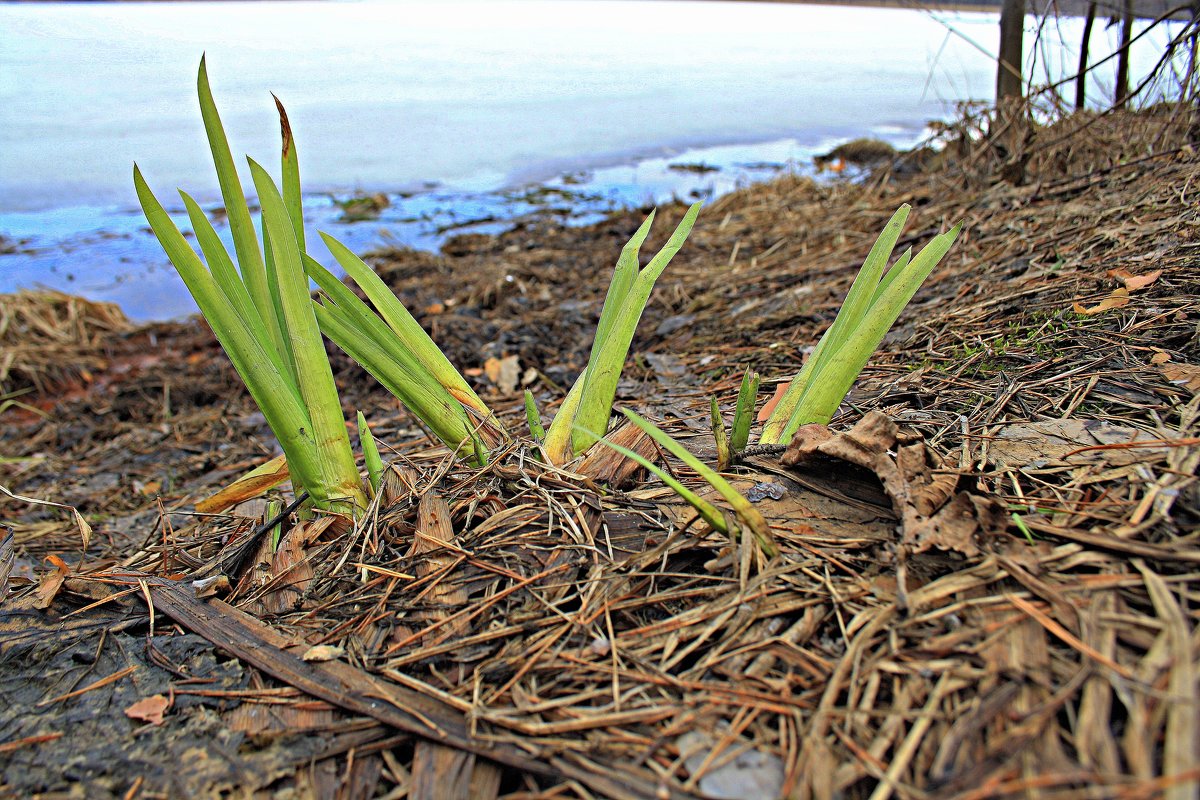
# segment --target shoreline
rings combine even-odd
[[[814,175],[813,157],[855,136],[820,137],[810,144],[793,138],[687,148],[668,154],[593,165],[562,164],[527,180],[519,174],[495,186],[480,188],[451,184],[426,184],[417,190],[381,191],[305,192],[306,227],[331,233],[358,254],[398,247],[433,252],[459,234],[498,234],[519,225],[545,219],[569,227],[591,224],[620,211],[647,208],[680,199],[712,202],[739,189],[766,182],[782,175]],[[52,208],[42,212],[0,214],[0,294],[41,287],[119,306],[131,320],[141,323],[179,319],[196,311],[190,296],[166,260],[137,207]],[[904,150],[921,140],[925,132],[893,130],[880,126],[862,133]],[[182,208],[167,207],[185,232],[191,229]],[[221,204],[213,199],[200,205],[211,213]],[[86,254],[91,269],[79,270],[79,255]],[[46,234],[35,231],[45,221],[56,226]],[[329,261],[325,252],[315,252],[317,259]],[[218,231],[227,231],[217,220]]]

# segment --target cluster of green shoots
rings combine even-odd
[[[282,131],[281,186],[253,159],[248,163],[261,210],[261,246],[209,85],[203,58],[197,79],[201,111],[233,239],[234,255],[229,254],[203,210],[187,193],[180,192],[204,260],[196,254],[134,166],[135,187],[151,227],[278,438],[292,478],[318,508],[352,514],[367,506],[367,491],[359,476],[322,336],[329,338],[384,386],[445,445],[467,462],[481,467],[510,435],[396,296],[368,265],[335,238],[321,234],[327,248],[370,305],[307,253],[297,153],[286,112],[276,99]],[[701,208],[693,204],[664,247],[641,268],[639,254],[654,221],[652,212],[620,253],[603,306],[588,363],[546,429],[530,392],[525,395],[528,426],[542,460],[565,467],[599,443],[619,451],[654,471],[715,529],[734,535],[749,529],[768,555],[775,550],[763,516],[718,474],[651,423],[628,410],[623,415],[667,451],[699,473],[729,503],[734,515],[725,514],[651,461],[604,439],[609,427],[618,382],[637,327],[655,283],[686,240]],[[838,316],[763,427],[761,444],[785,443],[803,423],[829,421],[866,362],[913,294],[950,247],[959,228],[934,238],[915,258],[908,250],[888,269],[888,261],[909,212],[906,206],[896,213],[871,251]],[[727,467],[748,445],[759,378],[747,371],[739,396],[731,436],[727,435],[714,397],[712,406],[720,469]],[[357,419],[370,488],[377,491],[384,464],[361,411]],[[321,289],[316,299],[310,294],[310,279]]]

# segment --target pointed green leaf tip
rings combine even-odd
[[[539,444],[545,440],[546,432],[540,420],[540,415],[536,406],[535,400],[531,391],[526,389],[524,393],[524,401],[527,423],[530,432],[535,441]]]
[[[936,236],[914,257],[908,250],[887,270],[887,260],[900,235],[909,210],[909,206],[902,206],[892,218],[872,248],[833,323],[823,336],[766,423],[760,438],[761,444],[786,444],[802,425],[810,423],[827,424],[890,329],[925,280],[946,254],[962,229],[961,223],[949,231]]]
[[[642,270],[638,269],[640,249],[648,235],[655,216],[653,211],[622,249],[611,279],[586,368],[577,380],[554,418],[546,437],[545,452],[552,463],[563,464],[585,451],[604,434],[607,429],[618,384],[635,332],[655,282],[684,243],[694,224],[702,204],[696,203],[689,207],[670,239]]]
[[[376,441],[362,412],[358,411],[356,415],[361,446],[370,484],[374,493],[378,493],[380,487],[384,467]]]

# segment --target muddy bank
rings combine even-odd
[[[127,328],[107,315],[60,303],[52,314],[81,321],[74,336],[38,333],[39,303],[7,320],[5,396],[32,386],[3,411],[1,480],[12,492],[76,505],[94,530],[82,556],[77,525],[59,508],[2,502],[0,520],[14,529],[12,592],[2,616],[0,671],[17,681],[1,723],[9,791],[212,795],[227,789],[328,797],[330,774],[346,796],[415,796],[434,771],[419,753],[420,724],[378,717],[347,699],[369,685],[435,702],[449,740],[473,729],[503,762],[488,796],[647,796],[737,796],[866,797],[886,789],[956,798],[988,785],[996,796],[1072,796],[1088,787],[1143,797],[1194,781],[1200,507],[1199,177],[1194,111],[1166,108],[1137,115],[1079,118],[1015,137],[1016,151],[960,137],[918,171],[897,165],[866,182],[823,185],[792,176],[714,202],[659,285],[641,325],[617,400],[660,421],[705,456],[708,394],[730,406],[745,365],[761,371],[770,390],[793,373],[835,311],[874,236],[900,202],[914,205],[905,247],[963,219],[967,233],[907,310],[830,427],[843,434],[876,410],[887,414],[968,500],[998,512],[985,528],[916,547],[886,483],[832,460],[806,472],[796,459],[762,458],[737,470],[744,491],[757,486],[782,554],[747,577],[729,562],[726,544],[700,531],[680,532],[672,496],[651,480],[610,493],[507,461],[491,473],[451,468],[397,404],[331,347],[342,397],[371,416],[378,437],[421,487],[446,499],[466,559],[416,587],[391,576],[431,564],[408,551],[419,519],[412,494],[398,486],[376,536],[326,531],[298,548],[314,571],[294,595],[237,574],[221,605],[197,597],[212,619],[197,623],[175,595],[157,594],[153,638],[143,589],[112,586],[123,568],[170,576],[193,573],[259,522],[260,509],[212,519],[190,514],[196,500],[275,452],[271,437],[202,323]],[[533,222],[498,236],[459,236],[436,255],[403,250],[376,254],[371,261],[500,413],[518,416],[522,382],[550,408],[583,364],[614,257],[643,216],[632,211],[580,229]],[[303,673],[283,656],[323,645],[341,649],[333,663]],[[209,769],[164,776],[151,762],[191,750]],[[213,625],[234,625],[258,650],[212,648]],[[164,727],[129,720],[129,707],[161,694]],[[490,381],[487,359],[518,359],[517,387]],[[294,688],[336,678],[354,690],[316,700]],[[465,614],[450,637],[435,617],[440,606]],[[753,761],[752,769],[721,768],[732,749]],[[683,210],[667,207],[651,249]],[[748,790],[748,772],[770,780]],[[90,748],[112,759],[77,759]]]

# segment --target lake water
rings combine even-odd
[[[813,154],[852,136],[875,135],[905,145],[919,139],[927,121],[951,114],[955,100],[991,98],[995,67],[982,51],[995,49],[997,15],[759,3],[628,0],[446,0],[419,2],[32,3],[0,6],[0,231],[10,252],[0,256],[0,292],[38,283],[120,303],[136,318],[163,318],[192,309],[139,215],[129,176],[134,159],[167,204],[179,185],[208,205],[219,200],[195,99],[195,69],[203,51],[233,149],[276,164],[278,127],[269,91],[285,101],[296,133],[311,220],[361,249],[387,242],[433,247],[450,231],[486,228],[555,198],[575,222],[614,206],[662,201],[674,195],[711,196],[784,169],[806,169]],[[342,224],[329,197],[358,191],[390,193],[393,203],[376,223]],[[669,169],[699,162],[720,168],[716,173]],[[531,193],[525,186],[541,183],[554,191]]]

